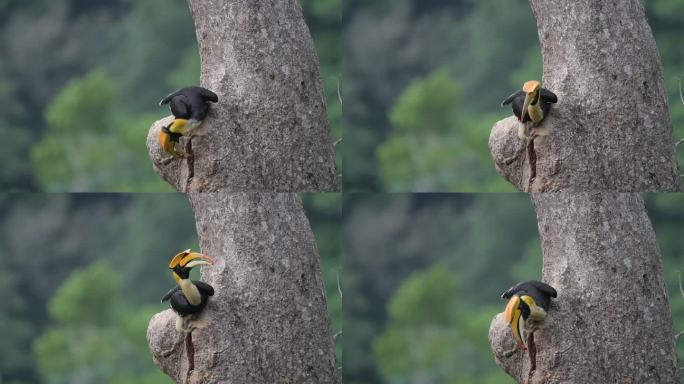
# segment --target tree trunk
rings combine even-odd
[[[188,358],[183,335],[175,330],[175,314],[169,309],[154,316],[149,324],[148,339],[155,363],[178,383],[339,383],[325,294],[315,242],[300,200],[296,194],[255,193],[235,194],[218,192],[190,194],[190,199],[194,212],[202,252],[216,258],[215,265],[202,269],[201,280],[214,286],[216,294],[211,298],[203,316],[204,327],[191,332],[194,351],[194,371],[188,375]]]
[[[602,193],[583,193],[533,194],[532,198],[537,216],[543,254],[543,280],[557,289],[558,293],[542,326],[534,335],[537,351],[537,368],[533,375],[529,373],[530,362],[526,353],[516,350],[511,331],[500,314],[491,322],[490,339],[497,363],[520,383],[596,383],[653,384],[678,383],[679,379],[670,309],[660,261],[660,251],[642,200],[638,194]]]
[[[194,162],[178,159],[165,161],[169,156],[160,149],[156,140],[163,121],[156,122],[149,131],[148,148],[156,171],[179,191],[214,191],[222,189],[236,192],[257,191],[337,191],[338,185],[334,155],[318,61],[298,0],[188,0],[195,25],[201,60],[201,84],[220,96],[192,143]]]
[[[540,133],[529,150],[520,150],[515,118],[498,122],[490,137],[490,148],[498,171],[520,190],[535,192],[566,190],[585,191],[676,191],[680,189],[672,130],[658,51],[640,0],[603,1],[589,0],[529,0],[537,23],[543,58],[543,85],[557,94],[559,100],[541,126]]]

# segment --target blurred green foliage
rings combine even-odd
[[[120,278],[113,271],[112,267],[104,262],[96,262],[86,271],[75,270],[65,283],[59,287],[49,305],[49,313],[53,320],[61,323],[78,325],[89,324],[105,324],[121,309],[118,305],[116,294],[121,288]]]
[[[509,380],[502,370],[492,369],[488,361],[491,357],[488,348],[487,339],[481,336],[487,334],[491,317],[498,312],[495,307],[479,307],[466,311],[462,303],[454,277],[447,267],[438,262],[426,270],[410,275],[399,287],[388,303],[388,322],[383,332],[374,342],[373,349],[382,377],[389,383],[437,382],[442,383],[501,383]],[[467,364],[455,364],[454,360],[468,362]]]
[[[0,69],[0,129],[6,149],[0,156],[3,166],[0,176],[0,189],[15,191],[171,191],[170,187],[156,175],[149,164],[146,146],[147,131],[152,122],[169,113],[157,105],[159,100],[174,89],[199,82],[200,62],[192,19],[185,0],[49,0],[15,1],[3,0],[0,4],[0,54],[3,58]],[[338,85],[341,68],[341,0],[301,0],[302,6],[317,48],[326,95],[333,139],[341,138],[341,106],[338,100]],[[341,155],[337,155],[338,169],[341,165]]]
[[[198,247],[192,210],[184,194],[0,194],[0,290],[19,294],[6,295],[0,317],[0,382],[11,384],[36,383],[166,383],[171,382],[152,363],[145,338],[148,321],[153,314],[167,307],[158,302],[174,282],[166,267],[170,257],[180,250]],[[341,253],[340,232],[340,214],[341,194],[302,194],[303,202],[317,242],[334,331],[341,330],[342,304],[337,284]],[[337,344],[337,354],[341,361],[341,347]]]
[[[82,79],[69,82],[65,87],[53,100],[46,113],[47,124],[54,129],[56,134],[62,135],[75,134],[75,138],[92,130],[96,132],[109,130],[109,125],[113,114],[110,107],[117,97],[114,82],[102,71],[95,71]]]
[[[494,363],[487,337],[490,321],[506,304],[498,298],[501,292],[520,280],[541,279],[542,259],[534,210],[526,194],[399,194],[365,195],[346,196],[343,215],[345,286],[344,322],[345,326],[343,371],[345,384],[381,383],[403,384],[416,383],[514,383]],[[650,194],[645,196],[648,210],[659,242],[674,324],[675,332],[684,331],[684,298],[679,293],[677,271],[684,269],[684,194]],[[684,341],[677,344],[680,361],[684,361]]]
[[[170,189],[152,172],[151,167],[142,167],[145,161],[146,154],[141,151],[135,152],[139,145],[133,140],[140,135],[138,128],[130,118],[115,112],[116,100],[120,100],[120,94],[112,77],[102,70],[95,70],[81,79],[71,80],[61,92],[52,100],[46,112],[46,119],[48,126],[44,133],[43,138],[32,147],[32,160],[43,190],[50,191],[86,191],[97,190],[118,191],[137,190],[141,191]]]
[[[10,277],[1,281],[5,292],[18,292],[15,303],[0,315],[8,320],[0,323],[0,355],[0,375],[3,383],[67,383],[79,381],[86,383],[114,382],[115,375],[130,375],[127,382],[138,382],[137,374],[156,373],[146,348],[145,336],[146,324],[153,312],[162,308],[158,300],[174,282],[165,267],[169,257],[179,250],[197,246],[193,217],[187,198],[180,194],[148,194],[132,195],[110,194],[6,194],[0,200],[0,261]]]
[[[457,83],[446,70],[437,70],[424,79],[414,80],[399,98],[390,111],[390,121],[394,128],[387,140],[378,147],[377,154],[384,186],[391,192],[406,191],[420,192],[425,191],[458,190],[463,192],[484,191],[507,189],[505,181],[496,175],[494,168],[489,163],[488,155],[476,148],[487,148],[487,137],[481,134],[484,128],[481,121],[467,120],[468,113],[454,107],[459,104],[462,98],[461,91]],[[454,174],[458,174],[459,178],[454,178]],[[451,129],[458,126],[458,131]]]
[[[461,92],[456,83],[446,71],[439,69],[424,80],[412,82],[400,97],[390,112],[390,122],[396,127],[396,131],[401,134],[413,134],[422,135],[424,130],[441,134],[445,133],[452,127],[458,116],[452,105],[459,103],[461,98]]]
[[[49,304],[49,312],[53,323],[35,340],[34,349],[38,368],[45,383],[64,384],[76,382],[91,383],[169,383],[169,379],[151,363],[144,336],[151,316],[160,309],[158,305],[148,307],[134,308],[121,293],[122,279],[106,261],[96,261],[84,270],[77,269],[58,289]]]
[[[511,114],[510,109],[499,107],[500,102],[519,87],[523,81],[542,77],[542,66],[535,22],[527,0],[429,0],[347,1],[344,6],[344,86],[347,103],[345,111],[344,186],[346,191],[458,191],[514,191],[495,173],[487,143],[493,123]],[[681,48],[684,44],[684,3],[678,0],[650,0],[644,2],[662,59],[665,83],[668,92],[675,139],[684,138],[684,106],[679,99],[678,78],[684,71],[684,55]],[[684,164],[684,151],[679,151],[679,161]]]

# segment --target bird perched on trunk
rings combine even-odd
[[[529,128],[528,124],[532,124],[533,127],[539,125],[548,114],[552,104],[557,102],[557,96],[552,92],[547,89],[541,87],[541,82],[534,80],[525,82],[522,89],[512,94],[502,102],[501,107],[512,103],[512,109],[514,114],[520,121],[518,134],[521,139],[527,139],[529,136]]]
[[[527,336],[534,332],[538,324],[544,320],[549,309],[551,298],[557,297],[557,293],[555,289],[547,284],[537,281],[526,281],[518,284],[512,287],[501,295],[501,299],[510,299],[505,310],[505,319],[511,327],[514,339],[521,350],[527,350]]]
[[[173,122],[167,126],[162,128],[159,137],[160,146],[175,157],[188,157],[186,153],[179,151],[176,147],[181,136],[187,136],[191,137],[196,130],[205,118],[209,110],[209,102],[213,103],[218,102],[218,96],[213,92],[202,87],[194,86],[189,86],[178,90],[170,94],[160,101],[159,105],[162,106],[166,104],[170,104],[170,109],[175,118]]]
[[[174,256],[169,265],[177,285],[172,289],[162,298],[162,302],[169,300],[172,308],[178,315],[176,323],[176,327],[178,331],[188,330],[188,320],[194,320],[203,310],[207,304],[209,296],[213,296],[214,290],[212,286],[203,282],[189,279],[190,271],[196,266],[213,264],[213,260],[208,256],[194,252],[189,249]]]

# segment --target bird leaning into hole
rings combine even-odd
[[[505,310],[505,319],[511,327],[514,339],[521,350],[527,350],[527,338],[545,318],[550,306],[551,298],[556,298],[557,294],[556,290],[547,284],[537,281],[526,281],[513,286],[501,295],[501,299],[510,299]]]
[[[530,137],[530,128],[528,124],[532,124],[533,127],[537,127],[548,114],[552,104],[557,103],[557,96],[552,92],[547,89],[541,87],[541,82],[534,80],[525,82],[523,86],[522,90],[516,92],[511,95],[502,102],[501,107],[512,103],[512,109],[514,114],[519,120],[519,125],[518,136],[524,140]]]
[[[189,86],[178,90],[170,94],[160,101],[159,105],[162,106],[166,104],[170,104],[170,109],[175,118],[168,126],[163,127],[160,132],[159,139],[160,146],[174,157],[178,157],[187,158],[190,154],[176,149],[181,136],[186,136],[191,138],[206,116],[209,110],[209,102],[215,103],[218,102],[218,96],[213,92],[202,87],[194,86]]]
[[[172,289],[162,298],[161,302],[170,301],[171,307],[177,314],[176,328],[179,332],[190,330],[190,321],[196,319],[206,306],[208,301],[209,297],[214,295],[214,290],[212,286],[203,282],[189,279],[189,274],[193,267],[213,264],[213,259],[208,256],[198,253],[193,252],[189,249],[174,256],[169,265],[177,285]]]

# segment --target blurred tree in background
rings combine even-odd
[[[121,334],[128,325],[152,305],[159,309],[159,299],[173,283],[166,268],[169,258],[179,250],[197,246],[192,212],[185,196],[177,194],[126,195],[56,194],[4,195],[0,203],[0,260],[12,278],[3,281],[8,292],[19,292],[17,310],[1,311],[10,321],[0,323],[0,330],[5,336],[0,341],[0,375],[3,383],[71,382],[70,369],[62,370],[56,366],[69,359],[71,369],[87,368],[82,361],[77,361],[71,350],[63,350],[48,357],[45,352],[61,346],[72,348],[83,339],[83,348],[98,348],[99,339],[85,337],[78,331],[116,335],[121,336],[121,344],[102,341],[112,349],[112,356],[120,356],[119,347],[125,349],[144,343],[146,324],[141,327],[142,333],[132,336]],[[100,284],[108,289],[90,289],[95,297],[90,297],[87,291],[79,297],[75,289],[101,272],[104,264],[111,268]],[[131,353],[131,372],[141,372],[140,364],[149,368],[151,364],[150,356],[136,360],[136,353]],[[67,346],[61,338],[69,334],[74,337]],[[110,302],[118,309],[108,312],[104,310]],[[19,332],[12,332],[12,324],[22,325]],[[84,272],[73,271],[90,265],[94,266]],[[128,369],[125,363],[119,366],[123,375]],[[92,313],[79,321],[84,311]],[[71,299],[80,303],[69,308]],[[106,359],[102,350],[98,359]],[[99,306],[100,295],[104,301]]]
[[[458,190],[462,192],[485,191],[507,189],[505,181],[496,175],[494,168],[489,165],[489,153],[477,149],[488,147],[487,137],[480,134],[488,128],[482,123],[487,119],[467,121],[469,115],[458,108],[462,99],[460,87],[446,70],[437,70],[424,79],[414,80],[401,95],[390,111],[389,119],[394,128],[387,140],[378,147],[377,154],[384,185],[390,191],[425,191]],[[458,126],[458,131],[452,130]]]
[[[474,306],[471,310],[466,310],[453,275],[445,266],[438,262],[425,271],[412,274],[401,285],[391,299],[387,307],[389,316],[387,325],[381,335],[374,340],[374,353],[382,376],[388,383],[412,383],[423,382],[446,383],[490,383],[494,384],[505,382],[507,376],[499,370],[492,370],[489,362],[490,358],[487,338],[482,336],[488,334],[489,322],[498,308]],[[454,364],[455,360],[466,364]]]
[[[495,365],[487,338],[490,322],[495,314],[503,311],[505,304],[498,296],[517,281],[541,278],[542,259],[534,210],[526,194],[482,194],[476,195],[446,194],[392,194],[388,195],[355,195],[346,197],[343,216],[345,285],[344,328],[344,359],[342,363],[344,382],[351,384],[384,383],[398,384],[421,383],[503,383],[514,382]],[[650,194],[645,197],[661,250],[676,332],[684,331],[684,299],[679,295],[677,271],[684,268],[684,194]],[[684,343],[680,339],[678,347],[679,359],[684,361]]]
[[[122,277],[113,272],[112,265],[103,261],[97,261],[85,270],[75,270],[55,293],[49,304],[50,317],[54,324],[41,334],[34,344],[34,349],[38,368],[45,383],[71,383],[75,382],[90,383],[168,383],[169,379],[151,363],[146,341],[144,337],[149,319],[159,309],[159,305],[149,307],[134,308],[121,293]]]
[[[151,170],[146,147],[147,132],[152,122],[170,113],[167,109],[158,107],[158,101],[173,90],[182,86],[199,83],[200,64],[193,23],[185,0],[32,0],[28,1],[0,0],[0,94],[0,131],[5,141],[5,150],[0,156],[3,166],[0,176],[0,187],[4,190],[37,191],[168,191],[172,189]],[[327,99],[333,139],[341,137],[341,106],[338,100],[338,85],[341,68],[341,0],[301,0],[302,6],[317,48]]]
[[[160,298],[175,284],[167,267],[170,257],[184,249],[198,247],[193,215],[186,196],[179,194],[7,194],[0,197],[0,290],[20,293],[7,296],[0,317],[0,382],[12,384],[27,383],[166,383],[171,381],[153,365],[145,337],[148,322],[153,314],[168,306],[159,303]],[[341,329],[341,299],[338,294],[337,275],[340,268],[340,194],[303,194],[303,202],[314,232],[321,259],[333,329]],[[341,347],[337,346],[338,355],[341,359]]]
[[[535,22],[527,0],[436,0],[350,1],[344,3],[343,24],[345,110],[344,180],[346,191],[513,191],[513,187],[504,182],[496,175],[487,142],[493,123],[511,114],[510,108],[500,108],[500,103],[526,80],[542,78],[542,64]],[[675,139],[684,138],[684,107],[679,100],[678,79],[684,72],[684,3],[677,0],[650,0],[644,2],[663,62],[665,81],[669,96]],[[420,99],[425,105],[434,104],[429,110],[417,108]],[[458,89],[457,93],[445,92],[448,88]],[[684,165],[684,153],[679,153],[680,160]]]

